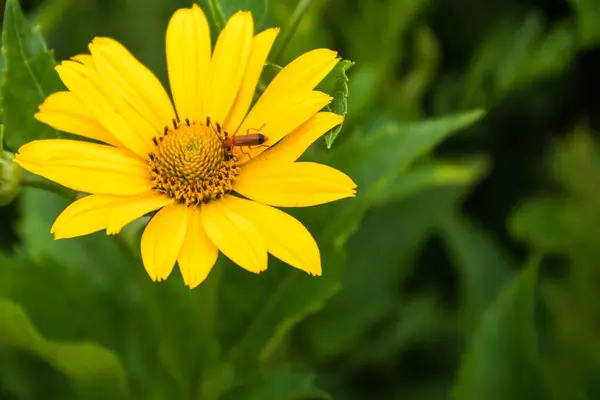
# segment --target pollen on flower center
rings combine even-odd
[[[220,132],[208,123],[203,124],[186,120],[186,124],[174,122],[173,127],[166,127],[163,136],[154,138],[156,148],[149,156],[150,169],[153,180],[153,188],[158,191],[167,195],[188,206],[193,206],[219,199],[225,194],[232,191],[234,181],[239,172],[239,168],[236,164],[236,158],[230,147],[224,147]]]

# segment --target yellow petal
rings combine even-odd
[[[292,97],[281,99],[278,103],[270,104],[263,103],[263,107],[254,107],[240,128],[239,134],[245,134],[253,131],[258,130],[268,138],[265,146],[256,146],[249,149],[239,149],[239,162],[243,162],[255,157],[266,149],[266,146],[271,146],[280,140],[314,115],[331,101],[332,97],[324,93],[316,91],[304,92]]]
[[[71,60],[76,61],[86,66],[90,67],[90,66],[94,67],[93,59],[91,55],[92,54],[79,54],[74,56],[70,57]]]
[[[100,230],[107,229],[109,234],[116,234],[127,224],[149,212],[157,209],[172,202],[173,200],[153,192],[149,192],[134,196],[90,195],[76,201],[70,205],[58,216],[51,229],[55,239],[63,239],[86,235]]]
[[[315,49],[300,56],[283,68],[275,77],[268,86],[257,103],[257,105],[262,102],[268,103],[275,102],[287,96],[293,96],[299,92],[312,91],[322,79],[323,80],[339,61],[336,52],[326,49]]]
[[[50,231],[56,240],[76,237],[87,235],[105,229],[109,214],[118,204],[112,200],[100,195],[89,195],[78,200],[69,205],[56,219]]]
[[[247,67],[242,81],[241,86],[234,104],[230,111],[224,126],[226,132],[236,132],[247,113],[253,98],[257,84],[271,48],[279,32],[278,27],[266,30],[255,36],[252,40],[252,45]]]
[[[66,91],[54,93],[47,97],[40,106],[40,111],[34,115],[36,119],[51,126],[56,129],[103,142],[115,146],[121,146],[120,142],[98,122],[98,121],[84,106],[73,93]]]
[[[147,162],[136,157],[127,150],[99,144],[59,139],[33,141],[22,146],[14,158],[15,162],[27,170],[74,190],[94,194],[133,195],[149,191],[152,184]]]
[[[251,13],[239,11],[231,17],[218,37],[209,67],[206,79],[206,90],[204,99],[205,115],[209,117],[214,121],[223,124],[231,108],[238,93],[250,54],[253,34],[253,21]]]
[[[166,36],[166,51],[168,72],[171,89],[178,115],[181,120],[189,119],[204,122],[203,103],[205,85],[211,52],[210,30],[205,15],[195,3],[191,8],[178,9],[173,15],[168,26]]]
[[[300,207],[311,206],[330,202],[355,195],[356,185],[348,176],[333,168],[321,164],[306,162],[297,162],[295,163],[261,163],[256,165],[252,164],[243,167],[234,184],[234,190],[246,197],[265,204],[282,207]]]
[[[259,273],[267,269],[267,251],[262,237],[255,227],[243,216],[230,206],[231,202],[229,195],[222,199],[209,203],[202,207],[201,217],[203,226],[207,235],[212,242],[222,253],[239,266],[251,272]]]
[[[325,112],[320,112],[315,115],[288,135],[275,146],[249,161],[248,164],[255,164],[263,162],[294,162],[304,153],[309,146],[329,130],[342,123],[344,117],[335,113]]]
[[[96,37],[89,46],[94,63],[100,75],[105,79],[106,83],[113,86],[126,102],[142,116],[153,125],[156,130],[160,131],[171,122],[175,115],[169,98],[161,83],[151,71],[142,64],[121,44],[109,38]]]
[[[153,281],[161,281],[165,279],[170,275],[183,244],[187,229],[187,207],[180,204],[174,204],[162,208],[150,221],[146,227],[141,239],[141,253],[144,266],[148,274]]]
[[[76,56],[77,61],[63,61],[57,69],[61,77],[66,74],[59,71],[64,68],[84,80],[84,88],[88,88],[88,92],[74,93],[90,112],[94,113],[99,120],[112,134],[119,141],[128,143],[134,140],[143,142],[145,146],[151,145],[152,137],[163,133],[164,125],[157,128],[143,115],[130,104],[117,87],[105,79],[100,73],[91,55],[88,57]],[[97,114],[101,112],[106,118],[100,118]],[[136,138],[129,138],[133,134]],[[74,84],[78,81],[76,77]],[[126,132],[122,132],[125,127]]]
[[[188,208],[188,224],[186,236],[177,259],[180,270],[186,285],[191,289],[196,287],[205,280],[217,260],[218,254],[218,249],[210,240],[207,235],[202,224],[201,215],[202,211],[199,207],[194,209]]]
[[[288,264],[312,275],[321,275],[321,264],[319,248],[313,237],[299,221],[291,216],[275,208],[240,198],[230,197],[228,206],[233,208],[251,222],[263,238],[268,252]]]
[[[142,118],[113,91],[111,91],[110,85],[105,84],[94,69],[73,61],[65,61],[55,68],[63,82],[67,87],[111,134],[127,148],[142,157],[146,157],[153,148],[152,137],[158,133],[147,121]]]
[[[111,213],[107,223],[106,231],[108,235],[117,234],[129,223],[143,216],[148,213],[174,203],[174,199],[155,191],[151,191],[140,195],[130,197],[125,200],[118,198],[119,206]],[[117,196],[111,196],[114,198]]]

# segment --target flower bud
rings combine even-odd
[[[21,183],[23,175],[23,170],[20,166],[13,162],[14,155],[11,153],[3,150],[0,141],[0,206],[5,206],[14,200],[19,194],[21,190]]]

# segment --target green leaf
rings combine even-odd
[[[289,19],[287,24],[283,30],[278,41],[276,42],[272,51],[272,60],[280,64],[284,53],[301,22],[309,10],[310,6],[314,3],[314,0],[298,0],[296,6],[292,15]]]
[[[122,357],[130,374],[132,388],[144,399],[157,392],[171,391],[169,397],[181,397],[182,388],[177,386],[177,371],[185,370],[189,375],[195,372],[185,363],[186,359],[178,358],[173,349],[184,345],[180,336],[171,335],[172,331],[180,332],[187,328],[187,324],[204,322],[192,317],[177,318],[186,311],[178,297],[166,289],[164,285],[176,286],[188,295],[193,293],[183,285],[176,275],[170,281],[160,285],[153,283],[147,275],[139,258],[139,238],[135,250],[137,257],[132,256],[129,248],[116,237],[107,237],[103,232],[67,240],[55,241],[49,231],[56,217],[68,204],[66,200],[52,193],[27,188],[23,191],[20,204],[23,214],[20,229],[23,245],[22,251],[31,261],[20,264],[8,281],[12,283],[6,293],[14,300],[18,300],[36,322],[42,334],[64,341],[74,340],[78,334],[118,352]],[[57,291],[62,294],[56,308],[47,309],[47,299],[54,297]],[[185,337],[191,340],[197,336],[188,332]],[[161,318],[163,310],[171,319]],[[189,313],[200,316],[196,308]],[[184,385],[191,385],[193,381],[187,380]],[[193,357],[188,348],[186,355]],[[197,299],[190,295],[190,302]]]
[[[49,258],[42,262],[34,261],[24,253],[23,249],[19,248],[16,253],[10,257],[0,255],[0,282],[0,297],[13,301],[19,304],[36,323],[37,327],[43,336],[48,336],[61,341],[69,341],[76,340],[82,336],[95,341],[106,347],[113,348],[119,341],[114,338],[114,329],[123,329],[119,321],[115,320],[115,312],[121,311],[115,308],[110,311],[100,305],[108,298],[97,283],[81,268],[72,268]],[[56,293],[61,293],[61,296],[54,296],[52,307],[47,307],[48,301]]]
[[[257,89],[254,95],[255,102],[262,94],[268,85],[272,80],[283,68],[279,65],[273,63],[269,61],[266,61],[265,65],[261,74],[261,77],[258,84]]]
[[[1,86],[4,81],[4,76],[6,65],[5,59],[4,56],[4,52],[0,52],[0,84]],[[2,106],[0,103],[0,108],[1,110]]]
[[[346,116],[347,112],[348,85],[349,79],[346,73],[355,63],[349,60],[343,60],[336,66],[336,70],[334,70],[335,82],[333,89],[330,93],[333,97],[331,104],[328,107],[331,111],[339,115]],[[330,149],[334,141],[337,137],[342,128],[343,123],[333,129],[325,135],[325,141],[328,149]]]
[[[204,399],[217,399],[231,384],[230,374],[232,368],[224,357],[217,333],[217,324],[226,323],[229,312],[221,316],[219,304],[219,296],[222,289],[222,273],[227,264],[224,257],[220,258],[205,281],[198,287],[192,290],[185,286],[177,268],[173,272],[167,281],[159,284],[153,282],[149,279],[140,262],[139,244],[146,221],[139,221],[127,227],[125,237],[120,234],[124,246],[135,254],[135,266],[138,277],[138,284],[143,291],[146,302],[145,313],[151,313],[157,337],[150,345],[158,347],[159,359],[175,382],[178,398],[198,397]],[[226,267],[237,268],[231,264]],[[170,397],[176,396],[171,392]]]
[[[398,289],[412,272],[414,257],[426,240],[441,222],[451,213],[455,212],[457,200],[470,184],[447,184],[449,185],[424,190],[396,202],[369,210],[359,230],[350,238],[346,246],[348,250],[347,262],[340,283],[343,289],[330,300],[320,312],[310,317],[300,326],[300,331],[314,359],[326,361],[350,351],[355,354],[355,347],[363,346],[362,342],[374,326],[380,327],[379,322],[385,320],[395,313],[401,301]]]
[[[482,118],[485,114],[483,110],[476,110],[422,121],[401,124],[390,124],[383,127],[377,128],[365,135],[354,135],[338,147],[335,152],[327,153],[324,161],[328,164],[340,167],[354,179],[360,188],[371,187],[381,186],[390,182],[389,178],[384,182],[378,181],[374,182],[372,178],[383,175],[387,176],[391,171],[396,177],[396,172],[405,170],[412,162],[428,153],[436,146],[451,135],[473,124]]]
[[[249,400],[295,400],[308,399],[312,400],[323,399],[329,399],[332,397],[314,386],[314,376],[283,371],[276,371],[256,377],[246,384],[236,388],[225,394],[221,399],[224,400],[236,400],[240,399]]]
[[[39,106],[48,95],[61,89],[61,83],[54,69],[55,63],[52,52],[47,50],[44,40],[38,29],[32,27],[24,16],[17,0],[7,0],[5,9],[2,36],[2,49],[6,64],[4,72],[4,80],[0,89],[0,93],[2,100],[2,117],[6,132],[6,146],[13,151],[24,144],[33,140],[48,138],[56,138],[61,136],[58,131],[34,119],[34,115],[37,111]]]
[[[396,82],[401,80],[406,66],[412,64],[415,59],[421,65],[420,54],[413,54],[410,50],[411,46],[407,44],[412,35],[411,30],[418,24],[425,9],[432,3],[428,0],[412,0],[408,1],[369,1],[361,2],[355,7],[343,7],[344,11],[343,16],[334,20],[336,36],[341,33],[346,43],[344,55],[361,62],[352,73],[352,79],[349,84],[351,96],[348,100],[349,115],[354,121],[364,119],[369,120],[393,107],[394,98],[402,96]],[[394,116],[399,117],[395,109]],[[386,43],[378,46],[377,43]]]
[[[225,17],[221,5],[220,0],[207,0],[208,5],[212,18],[214,24],[217,32],[218,33],[224,28],[225,24]]]
[[[167,282],[158,285],[148,280],[146,293],[152,300],[152,308],[156,310],[156,321],[158,325],[160,361],[166,365],[175,379],[179,388],[181,399],[196,396],[203,399],[216,399],[230,383],[227,375],[229,366],[220,363],[222,354],[217,335],[216,324],[223,319],[219,313],[218,301],[223,265],[220,261],[213,268],[207,279],[197,288],[191,290],[184,285],[178,273],[174,272]],[[136,266],[144,273],[140,266]]]
[[[122,399],[130,398],[128,386],[124,371],[119,359],[110,351],[94,343],[60,343],[47,340],[40,335],[22,309],[14,303],[4,300],[0,300],[0,341],[19,349],[31,352],[56,368],[72,379],[75,384],[80,398],[97,399],[115,398]]]
[[[411,260],[432,231],[453,213],[457,201],[482,174],[486,165],[483,159],[476,159],[468,162],[456,163],[429,162],[401,172],[394,179],[374,195],[374,206],[382,206],[368,212],[360,229],[350,240],[347,246],[349,250],[348,263],[341,282],[343,290],[329,301],[321,312],[309,318],[301,327],[307,342],[318,358],[330,359],[359,344],[362,337],[378,320],[393,314],[398,302],[397,288],[410,272],[412,265]],[[365,273],[364,265],[369,265],[369,273]],[[353,313],[346,313],[346,309],[352,309]]]
[[[255,32],[261,29],[267,15],[269,4],[269,0],[221,0],[221,8],[226,20],[230,18],[235,13],[240,10],[247,11],[251,11],[254,20]]]
[[[460,186],[470,184],[483,174],[486,164],[485,160],[479,159],[466,162],[434,162],[414,167],[400,173],[395,177],[393,181],[389,182],[384,189],[376,193],[373,198],[374,205],[382,205],[391,202],[400,200],[422,191],[442,186],[451,186],[455,185]]]
[[[364,336],[361,341],[355,343],[349,355],[354,365],[375,365],[387,363],[391,354],[399,354],[403,351],[411,349],[413,345],[424,346],[431,345],[435,338],[448,334],[454,321],[454,316],[446,312],[443,307],[443,302],[434,295],[427,293],[414,296],[397,296],[395,303],[390,309],[388,314],[374,325],[378,328],[369,335],[367,340]]]
[[[398,179],[398,175],[405,171],[412,162],[425,155],[441,142],[452,134],[465,128],[482,118],[484,113],[481,109],[455,115],[401,125],[393,123],[365,136],[357,135],[350,138],[338,147],[335,152],[326,153],[325,163],[338,168],[348,174],[358,185],[356,198],[344,201],[344,207],[336,206],[336,212],[332,215],[329,207],[321,207],[319,217],[328,220],[327,233],[339,245],[343,244],[356,229],[365,211],[375,203],[381,192],[387,191],[391,184]]]
[[[517,19],[511,19],[502,22],[492,30],[490,35],[483,43],[479,52],[471,63],[467,74],[463,99],[463,106],[469,106],[475,104],[490,104],[498,101],[511,92],[519,88],[555,75],[563,71],[575,54],[575,36],[571,25],[567,22],[560,22],[548,30],[542,15],[533,11],[524,17]]]
[[[564,250],[571,240],[569,236],[570,232],[568,222],[565,217],[566,205],[563,201],[556,199],[542,199],[530,200],[520,205],[511,216],[509,220],[509,227],[512,234],[515,238],[522,240],[540,251],[551,252]]]
[[[575,10],[577,18],[577,27],[579,35],[580,44],[584,47],[591,47],[600,42],[600,24],[597,22],[600,21],[600,3],[595,0],[569,0]]]
[[[494,239],[489,233],[465,217],[454,214],[444,219],[440,224],[441,232],[462,285],[464,309],[467,313],[467,317],[471,320],[477,320],[498,294],[501,289],[514,275],[515,264],[508,253]]]
[[[432,29],[428,26],[421,26],[416,30],[416,34],[414,40],[414,49],[407,58],[410,62],[410,70],[396,83],[391,86],[389,95],[389,101],[393,106],[396,114],[407,118],[416,118],[422,116],[422,100],[431,86],[432,81],[437,78],[437,72],[440,62],[440,46]]]
[[[267,361],[277,348],[290,329],[307,316],[321,309],[325,303],[339,288],[338,280],[345,261],[342,251],[321,247],[323,269],[327,272],[321,277],[315,278],[273,259],[269,260],[269,270],[257,277],[249,278],[246,272],[236,266],[228,265],[224,272],[223,282],[220,291],[221,300],[220,309],[229,310],[222,317],[219,327],[219,335],[228,360],[236,366],[239,377],[255,373],[256,366]],[[243,301],[241,303],[239,287],[244,287]]]
[[[462,364],[452,396],[454,400],[464,400],[547,399],[541,377],[534,320],[535,301],[534,297],[540,259],[536,259],[502,289],[501,293],[484,315],[478,328],[472,338],[470,346]]]

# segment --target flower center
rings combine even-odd
[[[152,139],[156,145],[155,151],[149,154],[151,175],[153,179],[153,188],[188,206],[194,206],[215,200],[232,191],[234,181],[240,170],[236,164],[237,160],[230,146],[224,148],[219,126],[217,131],[207,121],[206,125],[186,120],[185,124],[174,122],[173,128],[166,127],[163,136]]]

